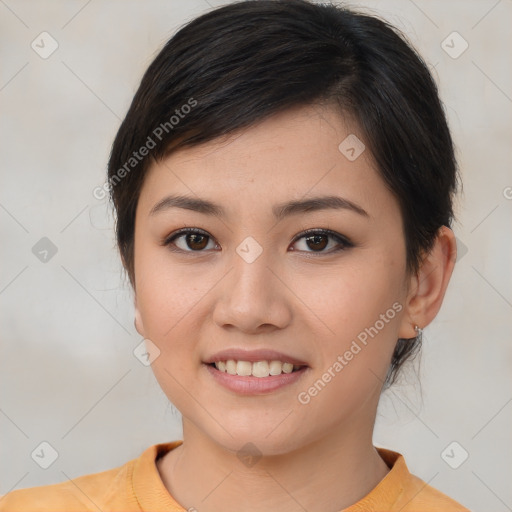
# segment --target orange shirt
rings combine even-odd
[[[96,512],[100,510],[104,512],[165,512],[187,512],[171,496],[162,481],[156,465],[156,459],[182,443],[181,441],[152,445],[137,458],[129,461],[120,467],[97,473],[81,476],[73,480],[55,484],[11,491],[0,498],[0,512]],[[469,510],[410,473],[401,454],[387,449],[377,448],[379,454],[390,468],[389,472],[372,491],[361,500],[340,512],[470,512]]]

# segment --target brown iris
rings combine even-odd
[[[205,248],[208,242],[208,236],[200,234],[194,233],[190,233],[186,235],[186,241],[188,246],[192,249],[196,250],[200,250]]]
[[[325,235],[315,234],[306,237],[306,242],[307,240],[308,246],[312,249],[316,249],[321,250],[325,248],[328,243],[328,237]],[[310,246],[311,240],[313,240],[313,242],[312,243],[316,246],[314,247]]]

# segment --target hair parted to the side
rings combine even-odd
[[[436,86],[425,63],[397,30],[378,18],[331,4],[316,4],[303,0],[250,0],[230,4],[214,9],[184,25],[165,45],[146,71],[114,141],[108,165],[108,181],[116,218],[117,242],[124,266],[134,288],[134,228],[136,207],[146,172],[152,161],[161,159],[176,149],[201,144],[250,126],[288,108],[316,103],[330,106],[355,120],[383,179],[399,203],[403,220],[408,272],[417,273],[423,256],[431,250],[440,226],[450,226],[453,219],[452,201],[458,185],[457,168],[452,140]],[[403,363],[418,351],[421,339],[398,339],[384,387],[393,384]]]

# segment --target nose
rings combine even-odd
[[[270,251],[264,251],[253,261],[246,259],[236,251],[233,255],[231,272],[221,281],[221,285],[217,291],[218,297],[214,309],[213,318],[216,324],[224,328],[228,327],[237,329],[246,333],[255,333],[285,328],[291,319],[291,302],[292,294],[286,285],[286,280],[281,266],[276,262],[277,258],[270,255]]]

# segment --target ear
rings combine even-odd
[[[457,251],[454,233],[450,228],[443,226],[439,229],[433,248],[424,258],[418,273],[411,278],[405,309],[399,332],[399,338],[412,338],[416,336],[415,325],[423,329],[435,318],[441,306],[455,264]]]
[[[137,297],[135,293],[134,301],[135,313],[134,320],[134,324],[135,328],[140,335],[144,338],[146,338],[145,334],[144,333],[144,328],[142,319],[140,311],[137,305]]]

